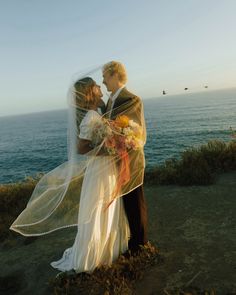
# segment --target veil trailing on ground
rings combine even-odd
[[[10,229],[19,233],[25,236],[38,236],[46,234],[59,229],[74,226],[81,226],[78,218],[79,210],[86,210],[86,208],[80,208],[80,197],[83,189],[86,195],[86,187],[82,186],[87,169],[92,163],[102,157],[106,157],[115,164],[117,170],[116,179],[112,190],[106,187],[103,188],[103,197],[99,202],[107,201],[103,204],[104,211],[108,208],[116,198],[123,196],[143,183],[145,163],[144,152],[144,147],[146,140],[146,132],[143,109],[143,104],[140,98],[129,92],[124,88],[116,102],[112,111],[106,110],[103,104],[104,99],[106,103],[107,98],[103,97],[97,105],[101,107],[102,113],[90,122],[90,126],[92,137],[90,145],[90,151],[85,154],[78,153],[78,144],[80,133],[80,123],[90,109],[89,103],[85,103],[85,96],[83,90],[83,86],[77,89],[78,82],[86,85],[87,82],[95,81],[104,88],[103,92],[106,93],[105,86],[102,86],[102,67],[98,67],[97,69],[82,75],[75,75],[69,88],[67,96],[68,108],[68,130],[67,134],[68,154],[68,160],[46,174],[42,177],[36,185],[26,207],[12,224]],[[94,180],[99,178],[101,174],[103,175],[107,168],[105,164],[98,166],[89,177]],[[84,223],[89,222],[93,212],[99,204],[94,202],[93,209],[87,212],[87,219]],[[90,99],[93,98],[91,94]]]

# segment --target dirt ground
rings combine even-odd
[[[159,249],[164,261],[161,265],[156,265],[145,272],[143,279],[137,282],[135,286],[134,294],[141,295],[168,294],[172,289],[189,285],[193,285],[205,289],[215,288],[217,295],[236,292],[236,172],[220,175],[214,185],[185,187],[175,186],[145,186],[145,193],[148,204],[149,226],[149,238]],[[50,266],[50,262],[59,259],[66,248],[72,246],[76,233],[76,228],[62,230],[31,240],[16,234],[17,238],[13,240],[8,240],[0,246],[0,294],[14,294],[25,295],[29,294],[40,295],[52,294],[48,288],[48,280],[59,272]]]
[[[188,187],[170,186],[146,187],[145,191],[149,206],[149,236],[158,247],[164,258],[165,263],[150,270],[136,286],[136,294],[161,294],[158,291],[171,289],[188,285],[192,280],[192,285],[205,289],[215,288],[217,294],[226,294],[233,291],[236,293],[236,173],[228,173],[218,177],[216,184],[209,186],[194,186]]]

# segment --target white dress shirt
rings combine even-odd
[[[112,110],[116,99],[119,95],[121,91],[125,86],[124,84],[122,87],[121,87],[112,95],[109,97],[112,99],[112,103],[109,115],[109,119],[111,116],[111,110]]]
[[[100,107],[99,108],[98,106],[97,111],[100,115],[102,115],[102,111]]]

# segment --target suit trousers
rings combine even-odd
[[[129,193],[123,196],[123,201],[124,207],[129,224],[131,237],[128,244],[129,250],[134,251],[138,250],[139,249],[139,245],[143,245],[148,242],[147,241],[147,208],[146,201],[144,196],[144,192],[143,185],[139,186]]]

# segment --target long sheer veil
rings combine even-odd
[[[25,236],[38,236],[50,233],[56,230],[73,226],[82,226],[79,222],[78,216],[80,208],[80,198],[82,189],[86,191],[86,187],[82,187],[84,176],[89,165],[101,157],[107,157],[114,162],[118,170],[118,177],[113,191],[111,192],[109,188],[104,187],[104,200],[110,200],[110,203],[104,203],[104,210],[106,210],[113,200],[126,194],[142,184],[143,183],[145,162],[144,153],[144,146],[146,142],[146,130],[144,117],[142,100],[137,96],[125,90],[119,102],[112,111],[107,111],[101,115],[91,128],[103,128],[105,125],[117,137],[124,138],[128,140],[132,139],[132,130],[136,130],[136,140],[139,144],[139,148],[133,148],[125,149],[125,153],[111,153],[107,147],[109,142],[106,136],[97,140],[92,149],[87,154],[78,154],[78,141],[80,130],[80,122],[89,110],[76,104],[75,96],[75,82],[85,77],[89,76],[99,84],[102,85],[102,65],[94,69],[84,74],[74,75],[67,94],[68,112],[67,147],[68,160],[47,173],[42,177],[36,185],[26,207],[12,224],[9,228]],[[106,166],[100,165],[92,174],[93,179],[99,180],[106,170]],[[125,130],[120,127],[113,128],[113,122],[118,118],[119,124],[126,126],[127,135],[119,134],[120,130]],[[89,222],[93,211],[99,204],[94,202],[93,206],[88,213],[87,219],[84,223]],[[103,98],[105,102],[107,101],[105,85],[102,90],[105,94]],[[99,134],[99,132],[94,132],[95,136]]]

